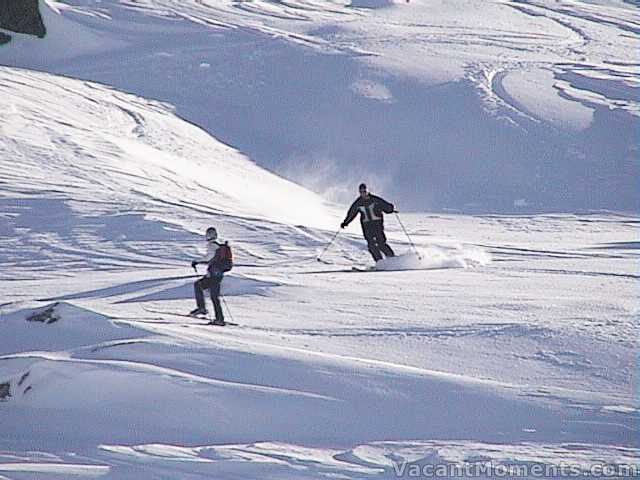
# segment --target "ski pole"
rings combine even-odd
[[[231,321],[235,323],[235,321],[227,303],[224,296],[220,295],[220,299],[221,298],[224,305],[231,320]]]
[[[401,220],[397,211],[394,211],[394,212],[401,227],[408,239],[411,245],[415,251],[417,255],[419,260],[423,260],[419,252],[411,238],[408,233]]]
[[[330,241],[326,246],[319,256],[315,259],[319,262],[321,261],[321,258],[326,252],[336,239],[339,234],[341,229],[338,229],[337,231]]]

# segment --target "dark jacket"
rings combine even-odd
[[[347,226],[360,212],[360,221],[363,224],[373,221],[378,221],[383,222],[383,213],[392,213],[395,209],[394,205],[375,195],[369,194],[367,198],[358,197],[351,206],[344,220],[342,225]]]

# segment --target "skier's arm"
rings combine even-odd
[[[207,255],[204,257],[199,258],[201,259],[196,259],[191,262],[191,266],[195,269],[197,265],[207,265],[214,259],[216,251],[217,251],[217,243],[215,248],[213,248],[208,245],[207,248]]]
[[[355,200],[357,201],[354,201],[341,225],[341,228],[344,228],[350,224],[356,216],[358,212],[358,207],[359,199]]]
[[[201,259],[195,260],[194,259],[191,263],[192,267],[194,267],[197,265],[208,265],[212,260],[213,259],[202,258]]]
[[[204,261],[197,260],[193,260],[191,263],[191,267],[195,270],[196,270],[197,265],[208,264],[208,262]]]
[[[395,207],[392,203],[388,202],[382,198],[376,196],[375,199],[378,204],[381,211],[388,214],[392,213],[395,211]]]

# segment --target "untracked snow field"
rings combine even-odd
[[[637,147],[630,139],[637,126],[638,63],[632,54],[639,28],[637,6],[621,1],[353,1],[79,1],[39,3],[49,35],[41,40],[18,34],[0,50],[0,480],[82,478],[127,479],[369,479],[459,477],[504,478],[627,478],[638,473],[640,450],[638,359],[640,219],[637,214]],[[218,328],[182,315],[194,307],[192,261],[204,254],[203,231],[212,224],[232,246],[236,265],[221,284],[227,320],[236,324]],[[401,210],[384,219],[389,240],[398,256],[381,261],[375,270],[356,222],[333,239],[358,182],[364,180]],[[403,119],[426,118],[423,128],[408,133]],[[429,158],[420,163],[413,154],[423,148]],[[419,117],[433,107],[441,117]]]

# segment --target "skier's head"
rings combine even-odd
[[[211,242],[216,241],[218,237],[217,231],[214,227],[210,227],[206,230],[205,237],[207,242]]]
[[[366,198],[368,195],[367,187],[365,183],[361,183],[359,186],[359,193],[362,198]]]

